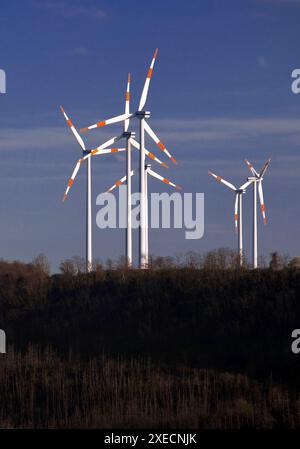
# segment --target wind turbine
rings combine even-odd
[[[128,266],[132,266],[132,240],[131,207],[131,176],[128,175],[132,172],[131,167],[131,145],[136,149],[140,150],[140,145],[135,139],[135,133],[128,131],[130,120],[131,119],[127,118],[123,122],[123,134],[118,138],[124,138],[126,141],[126,177],[125,177],[127,185],[127,216],[126,239],[126,257]],[[128,74],[127,84],[126,88],[125,99],[125,113],[122,115],[127,117],[130,116],[130,92],[131,76],[132,75]],[[151,152],[144,148],[145,153],[147,156],[161,165],[167,168],[169,167]],[[90,155],[93,156],[94,154]]]
[[[92,197],[92,185],[91,180],[92,176],[91,171],[91,155],[112,153],[121,151],[125,151],[125,148],[115,148],[107,149],[108,146],[119,140],[122,136],[112,138],[94,150],[87,149],[83,140],[62,106],[61,105],[61,110],[72,132],[83,151],[83,157],[78,160],[67,186],[63,199],[64,202],[67,197],[70,189],[73,184],[82,162],[87,159],[87,176],[86,199],[86,272],[92,272],[92,203],[91,205]]]
[[[128,266],[132,266],[132,231],[131,208],[131,177],[130,173],[132,172],[131,167],[131,145],[133,145],[136,149],[140,150],[140,146],[138,142],[134,139],[136,133],[132,132],[128,132],[129,125],[131,120],[127,117],[124,121],[124,130],[123,134],[126,139],[126,172],[127,194],[127,216],[126,239],[126,257]],[[130,88],[131,76],[132,75],[128,74],[128,78],[126,91],[125,98],[125,111],[124,115],[129,116],[130,114]],[[150,152],[144,147],[145,154],[163,166],[167,167],[167,165],[154,156],[154,154]]]
[[[247,179],[253,184],[253,269],[256,269],[258,265],[257,258],[258,260],[257,253],[258,255],[257,248],[257,189],[258,191],[259,197],[263,219],[264,224],[266,224],[266,219],[264,199],[263,192],[262,184],[264,175],[266,172],[270,163],[271,159],[269,158],[265,163],[259,174],[250,162],[246,158],[245,161],[253,176]]]
[[[238,231],[238,243],[239,265],[242,266],[243,264],[243,231],[242,202],[243,194],[245,194],[247,187],[253,182],[249,180],[238,188],[236,186],[220,177],[209,171],[208,173],[219,182],[223,183],[225,185],[235,192],[234,220],[235,226],[235,230]]]
[[[140,252],[139,261],[140,268],[146,268],[146,259],[145,234],[144,230],[146,217],[145,188],[145,130],[163,152],[171,159],[173,163],[177,163],[173,156],[169,152],[162,142],[146,121],[146,119],[150,118],[150,112],[143,109],[146,103],[148,93],[152,74],[158,50],[157,48],[154,53],[142,92],[138,109],[135,113],[127,113],[105,120],[100,121],[88,127],[81,129],[82,133],[95,128],[100,127],[130,119],[132,117],[139,119],[139,134],[140,140],[139,144],[140,150],[140,175],[139,179],[140,201],[140,216],[139,239]]]
[[[174,183],[168,179],[160,175],[151,169],[151,164],[145,164],[144,176],[145,178],[145,197],[146,215],[144,231],[145,249],[145,268],[147,268],[149,263],[148,242],[148,184],[148,175],[160,180],[162,182],[175,188],[179,190],[183,187]],[[120,179],[107,190],[108,193],[112,192],[116,188],[118,187],[126,181],[128,183],[126,174],[124,177]],[[133,169],[130,173],[130,179],[134,174]]]

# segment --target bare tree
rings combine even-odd
[[[159,269],[174,268],[175,264],[174,265],[174,260],[172,257],[168,256],[164,257],[162,256],[158,256],[156,257],[151,257],[151,268],[155,269]]]
[[[284,268],[288,265],[288,256],[286,255],[281,255],[276,251],[272,253],[271,252],[270,258],[271,258],[269,266],[271,270],[280,270]]]
[[[298,256],[293,258],[292,258],[289,263],[288,266],[290,268],[296,269],[300,269],[300,257]]]
[[[36,268],[42,273],[48,276],[50,275],[51,269],[49,261],[46,255],[42,253],[41,253],[33,259],[32,264],[35,268]]]
[[[191,268],[198,269],[202,268],[203,264],[203,258],[201,254],[194,251],[190,251],[186,253],[185,264],[186,267]]]
[[[73,256],[72,258],[66,259],[61,262],[60,266],[60,270],[63,274],[67,274],[75,276],[76,275],[80,273],[84,273],[86,269],[86,265],[85,260],[83,257],[77,256]]]

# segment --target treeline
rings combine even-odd
[[[240,269],[240,261],[237,251],[226,248],[218,249],[202,253],[191,251],[184,253],[180,253],[173,257],[169,256],[150,256],[149,261],[149,269],[184,268],[205,269],[209,270],[222,269]],[[267,268],[278,270],[286,268],[300,268],[300,257],[295,257],[291,258],[288,254],[280,254],[277,252],[272,252],[269,257],[261,256],[259,259],[259,267],[264,269]],[[62,274],[70,274],[75,275],[79,273],[85,272],[85,259],[75,255],[74,257],[63,260],[60,265],[59,269]],[[108,270],[117,269],[117,270],[126,268],[127,264],[125,256],[121,256],[118,260],[107,259],[106,262],[96,259],[93,264],[94,271]],[[40,265],[48,274],[49,270],[49,264],[44,255],[40,255],[35,260],[35,265]],[[244,254],[243,259],[243,269],[251,269],[251,264]]]
[[[213,370],[193,369],[186,367],[171,367],[164,364],[156,364],[144,358],[114,359],[103,356],[84,361],[71,357],[62,360],[50,347],[42,351],[38,347],[29,346],[27,350],[22,354],[11,351],[2,360],[0,366],[0,428],[111,428],[202,429],[300,429],[300,408],[299,395],[291,393],[285,388],[278,386],[270,379],[262,384],[241,374],[219,373]]]
[[[8,344],[14,344],[17,349],[25,348],[29,343],[45,345],[51,344],[61,353],[74,352],[82,358],[103,354],[141,355],[172,363],[182,363],[191,366],[243,372],[255,377],[273,377],[278,381],[284,380],[291,386],[297,386],[300,378],[300,357],[291,353],[291,331],[300,327],[300,269],[289,261],[283,267],[279,263],[280,259],[273,254],[271,267],[257,270],[240,269],[230,261],[233,254],[225,250],[219,250],[206,256],[205,265],[187,264],[181,267],[161,264],[144,271],[129,269],[124,265],[116,269],[107,269],[100,265],[88,276],[81,270],[62,270],[61,274],[50,275],[46,259],[41,255],[30,264],[0,262],[0,327],[6,331]]]

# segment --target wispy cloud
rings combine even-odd
[[[70,144],[70,137],[65,133],[63,128],[55,127],[38,127],[34,128],[1,128],[1,135],[0,150],[8,151],[30,149],[49,149],[53,144],[66,146]]]
[[[81,17],[83,16],[95,19],[103,19],[107,17],[107,15],[105,11],[97,7],[87,6],[77,6],[70,2],[66,1],[57,1],[47,0],[45,1],[35,1],[33,6],[46,10],[51,11],[64,17]]]
[[[78,45],[80,46],[75,47],[73,51],[74,54],[78,56],[85,56],[89,54],[89,50],[84,46],[82,45]]]
[[[161,130],[164,134],[164,138],[181,143],[189,143],[193,142],[198,143],[204,142],[221,143],[222,141],[227,144],[235,142],[244,143],[251,139],[258,139],[265,136],[292,138],[300,142],[300,120],[292,118],[262,118],[247,118],[243,119],[235,118],[215,118],[188,120],[184,119],[178,120],[169,120],[167,119],[151,122],[155,125],[155,129]]]
[[[193,184],[199,179],[199,174],[211,169],[220,175],[239,179],[244,157],[248,158],[260,168],[267,157],[272,156],[272,175],[279,179],[288,179],[295,183],[299,177],[300,155],[295,151],[300,145],[300,121],[292,118],[265,118],[257,117],[248,119],[226,118],[213,118],[189,120],[185,119],[169,120],[171,119],[152,120],[151,125],[180,163],[176,171],[176,177],[180,175],[180,182],[185,185]],[[63,125],[28,128],[1,128],[0,148],[2,160],[2,178],[19,178],[18,166],[22,171],[23,175],[36,178],[41,176],[46,179],[55,176],[63,181],[68,176],[81,152],[80,148],[71,132]],[[124,153],[113,157],[109,156],[102,158],[94,167],[95,173],[101,173],[101,181],[109,184],[113,175],[118,176],[121,169],[116,162],[122,163],[124,169]],[[90,136],[84,136],[87,146],[93,148],[117,133],[108,127],[96,135],[97,144],[89,146]],[[146,147],[163,160],[164,158],[159,149],[147,138]],[[82,170],[78,178],[84,175]],[[105,173],[102,171],[105,164]],[[120,142],[120,147],[125,144]]]
[[[242,149],[244,145],[254,141],[258,142],[263,138],[269,139],[271,145],[280,140],[288,144],[300,144],[300,120],[293,118],[263,118],[259,117],[249,118],[217,118],[186,120],[188,119],[163,119],[150,121],[151,126],[165,142],[172,144],[192,144],[196,146],[202,144],[217,144],[218,148],[236,144]],[[76,142],[71,133],[63,126],[46,126],[44,127],[22,128],[1,128],[0,150],[20,150],[25,148],[38,149],[46,149],[65,146],[76,145]],[[98,145],[116,133],[116,129],[108,128],[101,130],[101,135],[96,135],[99,140]],[[83,137],[86,139],[91,137]]]
[[[300,0],[257,0],[258,2],[263,3],[275,4],[282,5],[300,5]]]
[[[209,171],[212,171],[216,174],[226,177],[230,177],[235,181],[240,178],[241,174],[245,169],[244,173],[249,173],[247,167],[242,158],[239,159],[229,154],[227,156],[212,158],[211,157],[204,159],[203,154],[201,159],[197,160],[195,159],[184,164],[185,173],[183,173],[183,179],[180,181],[185,184],[189,183],[194,174],[198,174]],[[283,156],[276,156],[275,158],[271,158],[270,172],[272,173],[272,177],[276,177],[278,179],[286,179],[298,182],[299,176],[300,156]],[[267,157],[252,157],[247,154],[248,157],[258,171],[262,168]]]
[[[257,60],[258,66],[259,66],[264,69],[266,69],[267,68],[269,64],[267,60],[264,56],[259,56]]]

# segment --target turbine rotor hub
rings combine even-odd
[[[123,133],[123,137],[126,138],[133,138],[137,135],[136,134],[135,132],[131,132],[127,131]]]
[[[151,113],[149,112],[151,111],[138,111],[134,114],[139,118],[150,118]]]

